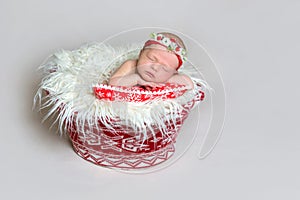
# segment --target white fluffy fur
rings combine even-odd
[[[114,130],[114,126],[125,125],[131,127],[136,132],[142,133],[144,138],[146,137],[146,128],[156,124],[164,134],[167,130],[166,123],[175,123],[178,113],[183,109],[182,105],[193,99],[198,91],[197,87],[193,90],[188,91],[183,95],[175,99],[163,100],[165,101],[157,100],[150,102],[137,103],[101,101],[95,97],[92,90],[92,86],[105,80],[108,80],[112,72],[126,60],[137,58],[142,45],[134,45],[116,48],[103,44],[88,44],[83,46],[78,49],[71,51],[62,50],[53,54],[40,68],[44,71],[44,77],[41,82],[40,87],[34,99],[34,104],[40,105],[40,110],[47,107],[50,108],[44,119],[46,119],[51,115],[58,112],[58,117],[53,123],[58,122],[60,133],[66,132],[66,122],[70,122],[75,119],[78,127],[82,127],[82,131],[87,134],[83,127],[88,125],[91,128],[97,126],[97,120],[101,120],[108,129]],[[179,70],[189,75],[196,72],[193,68],[186,67]],[[200,82],[202,86],[206,86],[205,82],[200,79],[192,78],[194,82]],[[119,119],[118,124],[109,123],[111,119]],[[45,95],[44,91],[48,91],[50,93]]]

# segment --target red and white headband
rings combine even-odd
[[[174,38],[170,38],[162,34],[158,33],[151,33],[150,37],[152,38],[146,42],[144,45],[144,48],[153,44],[157,44],[162,46],[166,48],[167,50],[171,51],[177,56],[179,63],[177,69],[181,67],[184,61],[188,60],[187,59],[185,55],[186,55],[186,50],[179,45]]]

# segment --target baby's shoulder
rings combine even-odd
[[[124,65],[132,67],[136,67],[137,63],[137,60],[135,59],[129,59],[131,60],[127,60],[121,65]]]
[[[134,73],[136,69],[137,61],[138,60],[133,60],[133,59],[131,60],[127,60],[122,64],[118,70],[118,71],[122,71],[122,73]]]
[[[127,71],[134,72],[136,68],[137,62],[137,60],[129,59],[131,60],[127,60],[120,66],[120,70],[121,69],[125,71]]]

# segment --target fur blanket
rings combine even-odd
[[[147,131],[152,125],[156,125],[163,133],[167,131],[166,123],[175,123],[179,113],[184,109],[183,105],[189,102],[199,93],[199,83],[202,87],[202,91],[206,87],[206,83],[200,79],[194,77],[198,75],[194,67],[188,66],[181,67],[180,72],[184,73],[190,76],[195,84],[195,89],[187,91],[181,96],[175,99],[159,100],[135,103],[131,102],[119,102],[103,101],[96,98],[93,92],[93,86],[108,80],[112,73],[127,59],[136,59],[142,46],[138,44],[114,48],[110,46],[100,43],[94,43],[85,45],[75,50],[70,51],[64,50],[60,50],[49,57],[39,68],[44,73],[40,86],[34,99],[34,104],[40,106],[40,109],[48,108],[49,112],[45,115],[44,120],[58,111],[56,120],[52,123],[58,122],[60,133],[66,132],[68,122],[76,121],[77,127],[82,127],[86,126],[93,127],[97,126],[99,119],[109,129],[114,130],[114,126],[124,125],[128,126],[141,133],[146,137]]]

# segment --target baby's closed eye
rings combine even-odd
[[[167,72],[171,71],[170,70],[170,68],[164,65],[162,65],[162,69]]]
[[[156,60],[157,59],[153,56],[147,56],[149,60],[155,62]]]

